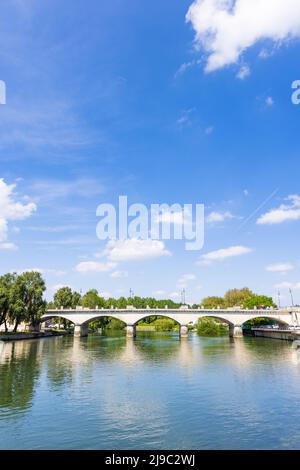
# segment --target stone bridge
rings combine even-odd
[[[101,309],[97,308],[93,309],[82,308],[82,307],[74,309],[49,309],[39,322],[42,324],[48,320],[56,318],[62,318],[68,320],[74,324],[74,336],[88,336],[88,324],[102,317],[112,317],[125,323],[127,332],[127,336],[134,337],[136,334],[136,326],[139,321],[153,315],[165,317],[175,320],[180,326],[180,336],[184,337],[188,335],[188,326],[196,323],[199,318],[209,317],[221,320],[229,325],[229,336],[242,336],[242,325],[250,320],[258,318],[266,318],[274,320],[283,326],[296,326],[300,325],[300,308],[280,309],[255,309],[251,310],[233,309],[193,309],[186,307],[182,307],[178,309],[171,309],[167,308],[163,309],[155,308],[137,309],[133,307],[128,307],[125,309]]]

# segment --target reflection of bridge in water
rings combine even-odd
[[[251,310],[233,309],[204,309],[200,308],[196,309],[183,308],[177,309],[153,309],[149,308],[143,309],[137,309],[133,307],[128,307],[125,309],[117,309],[113,308],[109,309],[87,309],[83,308],[71,309],[50,309],[41,319],[41,324],[49,320],[56,318],[62,318],[68,320],[74,324],[74,336],[87,336],[89,323],[104,317],[111,317],[123,321],[126,326],[127,336],[132,337],[136,336],[136,326],[139,321],[151,316],[161,316],[175,320],[180,326],[180,336],[184,337],[188,335],[188,326],[196,323],[198,319],[206,317],[218,319],[228,324],[230,336],[242,336],[242,327],[247,321],[259,318],[265,318],[273,320],[282,325],[287,326],[298,326],[300,319],[300,308],[280,309],[255,309]]]

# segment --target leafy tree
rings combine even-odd
[[[117,319],[109,316],[107,324],[105,326],[106,329],[117,330],[121,330],[125,328],[125,323],[120,320]]]
[[[94,309],[98,306],[99,307],[104,305],[103,300],[103,299],[99,297],[98,292],[96,289],[93,289],[89,291],[82,297],[81,301],[81,305],[84,307]]]
[[[197,325],[197,331],[198,335],[202,336],[206,336],[213,337],[222,336],[228,333],[228,328],[220,321],[210,318],[202,318],[198,320]]]
[[[275,325],[279,323],[275,320],[268,318],[258,317],[260,318],[255,318],[251,320],[249,320],[243,324],[243,329],[251,329],[252,327],[256,327],[270,325]]]
[[[0,324],[1,326],[4,322],[5,328],[6,333],[8,329],[7,326],[7,322],[9,319],[11,305],[10,298],[11,289],[14,282],[16,278],[16,274],[6,274],[0,277]]]
[[[127,299],[124,297],[120,297],[117,301],[117,308],[123,309],[121,308],[126,308],[127,305],[129,305],[128,299]]]
[[[45,283],[39,272],[35,272],[26,272],[18,276],[17,277],[11,287],[10,296],[10,316],[15,322],[14,331],[17,331],[17,328],[21,321],[26,321],[29,325],[33,326],[37,325],[40,317],[45,313],[46,307],[46,302],[43,298],[43,294],[46,289]]]
[[[58,289],[56,293],[54,295],[54,303],[57,309],[62,307],[65,308],[72,308],[73,306],[73,296],[72,289],[69,287],[63,287],[59,289]]]
[[[246,288],[238,289],[231,289],[226,292],[224,296],[224,302],[226,307],[232,307],[239,306],[243,307],[248,298],[254,295],[255,295],[249,288],[245,287]]]
[[[72,308],[76,308],[77,306],[81,304],[81,294],[78,292],[74,291],[72,294]]]
[[[220,308],[224,308],[225,306],[224,298],[215,296],[209,296],[211,297],[207,297],[202,300],[201,305],[202,306],[207,309],[214,309],[220,307]]]
[[[60,308],[62,307],[66,309],[71,308],[75,308],[79,304],[81,300],[81,296],[78,292],[74,291],[74,293],[70,287],[65,286],[57,290],[57,291],[54,295],[54,303],[55,307],[59,309]],[[71,322],[63,318],[62,317],[60,321],[63,323],[65,329],[69,327],[71,324]]]
[[[276,305],[273,300],[272,297],[268,297],[263,295],[252,295],[252,296],[246,299],[244,303],[244,307],[247,308],[252,309],[255,307],[262,308],[271,307],[275,309]]]
[[[152,324],[154,325],[155,329],[155,331],[174,331],[174,330],[179,328],[178,323],[175,321],[171,319],[163,317],[158,317]]]

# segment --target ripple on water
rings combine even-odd
[[[235,449],[260,448],[300,448],[300,436],[297,424],[300,419],[300,357],[291,348],[290,343],[249,338],[234,340],[227,338],[202,338],[192,334],[187,341],[180,341],[177,334],[146,334],[129,341],[124,337],[108,337],[96,336],[80,340],[69,337],[4,344],[0,352],[0,448],[106,449],[163,448]]]

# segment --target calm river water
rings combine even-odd
[[[292,349],[290,343],[273,340],[248,338],[202,338],[194,334],[180,341],[177,334],[139,333],[134,341],[121,336],[93,336],[81,339],[70,337],[8,343],[0,342],[0,449],[256,449],[300,449],[300,353]]]

